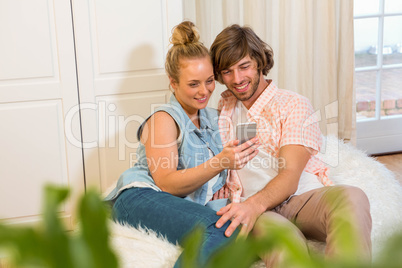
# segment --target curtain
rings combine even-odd
[[[184,0],[184,18],[193,21],[197,26],[201,33],[202,40],[207,47],[211,45],[216,35],[225,27],[235,23],[249,26],[266,42],[273,48],[275,64],[267,77],[273,80],[280,88],[294,91],[309,98],[320,119],[320,126],[324,135],[334,135],[347,141],[352,139],[355,133],[354,54],[353,23],[353,1],[347,0]],[[216,105],[220,93],[225,87],[217,84],[217,92],[211,101],[212,106]]]

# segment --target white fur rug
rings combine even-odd
[[[334,137],[327,137],[323,152],[319,156],[330,168],[330,177],[333,182],[337,184],[346,184],[360,187],[366,194],[370,201],[373,224],[372,236],[373,248],[373,258],[375,259],[382,247],[384,243],[393,233],[402,229],[402,186],[395,178],[394,174],[390,171],[382,164],[350,145],[346,144]],[[124,226],[110,222],[112,246],[120,259],[120,267],[153,268],[160,268],[173,267],[174,264],[181,251],[180,247],[171,243],[154,233],[143,229],[138,229],[128,226]],[[321,249],[325,246],[324,243],[309,241],[309,246],[317,249]],[[262,263],[258,263],[253,267],[265,267]]]

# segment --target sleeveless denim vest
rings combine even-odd
[[[221,141],[218,125],[218,113],[215,109],[207,108],[199,110],[200,125],[199,129],[194,125],[173,94],[170,99],[170,103],[161,106],[156,109],[154,113],[147,118],[138,129],[137,136],[138,140],[140,140],[142,129],[146,121],[155,113],[161,111],[167,112],[176,122],[180,130],[180,136],[181,142],[178,148],[178,154],[179,158],[177,170],[181,170],[191,168],[205,163],[210,157],[208,148],[212,151],[213,155],[220,153],[223,147]],[[160,190],[155,184],[148,166],[145,151],[145,147],[141,142],[136,152],[137,156],[137,162],[133,167],[125,171],[120,177],[115,187],[108,195],[105,199],[107,201],[116,199],[119,194],[131,184],[135,182],[144,182]],[[196,190],[193,197],[195,202],[203,205],[207,202],[206,198],[209,181]],[[217,181],[212,187],[213,193],[220,189],[224,184],[226,179],[227,171],[225,170],[220,173]]]

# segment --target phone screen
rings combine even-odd
[[[241,144],[252,138],[256,136],[257,132],[257,124],[254,122],[249,122],[247,123],[241,123],[236,126],[236,136],[240,143]]]

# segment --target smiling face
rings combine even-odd
[[[210,97],[215,88],[215,82],[212,64],[210,59],[207,55],[207,57],[192,59],[180,59],[180,70],[179,81],[175,81],[170,77],[170,82],[175,94],[176,98],[190,118],[198,114],[198,110],[206,107]]]
[[[258,70],[256,61],[252,59],[248,56],[246,56],[238,62],[230,67],[221,71],[221,74],[223,82],[226,86],[235,96],[238,100],[242,101],[244,105],[249,109],[255,101],[267,86],[267,83],[264,78],[261,71]]]

